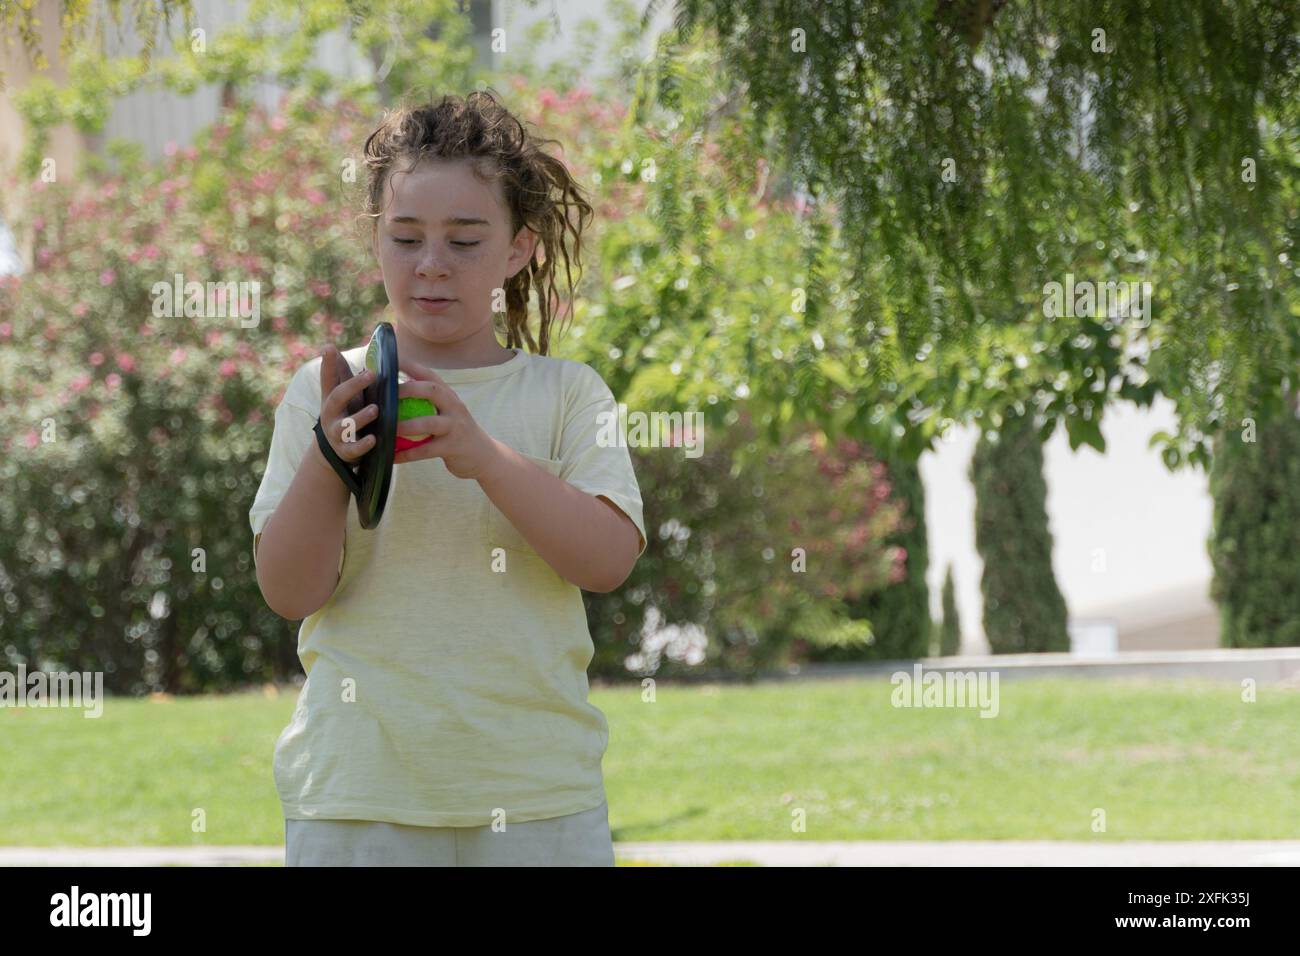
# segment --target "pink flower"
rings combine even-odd
[[[137,249],[133,249],[127,256],[129,262],[133,263],[133,264],[138,262],[142,255],[141,251]]]
[[[255,410],[250,411],[245,421],[250,424],[255,424],[261,421],[263,417],[261,410],[253,409]]]
[[[99,280],[101,285],[106,286],[111,285],[115,279],[115,272],[111,269],[107,269],[100,273]]]
[[[24,442],[28,449],[32,449],[36,447],[39,442],[39,438],[36,431],[32,430],[25,435]]]
[[[255,175],[251,180],[253,187],[259,191],[265,191],[270,189],[275,183],[275,179],[274,174],[269,171],[264,171]]]
[[[12,329],[10,322],[0,323],[0,338],[7,339],[11,337]]]
[[[307,190],[304,194],[306,199],[313,205],[321,205],[326,199],[325,194],[313,188]]]
[[[109,388],[114,389],[118,387],[121,383],[121,377],[116,373],[111,373],[106,377],[105,381]]]
[[[47,265],[53,257],[53,251],[48,248],[43,248],[38,251],[37,257],[39,265]]]
[[[79,318],[85,316],[89,310],[87,305],[79,301],[71,310],[73,315]]]
[[[182,347],[178,347],[173,350],[169,357],[169,364],[176,365],[183,363],[186,357],[186,352]]]
[[[285,129],[286,125],[286,121],[284,117],[280,115],[276,115],[268,122],[271,129],[278,131]]]
[[[46,222],[43,216],[36,216],[33,221],[33,228],[38,231],[45,228]]]
[[[553,107],[557,101],[556,93],[552,90],[546,87],[539,95],[539,103],[543,109],[547,109]]]
[[[206,334],[205,339],[206,345],[210,348],[215,346],[221,341],[222,335],[221,331],[217,330],[211,330]]]
[[[165,144],[164,151],[166,156],[173,156],[177,153],[178,147],[177,143],[173,141],[169,141]]]
[[[197,156],[197,149],[192,146],[187,146],[182,150],[182,154],[186,159],[191,160],[195,159]]]
[[[342,335],[344,331],[344,325],[340,322],[336,321],[331,323],[329,327],[331,335],[337,337]]]
[[[144,257],[152,261],[160,257],[160,251],[154,244],[148,244],[144,250]]]
[[[227,378],[235,374],[237,370],[237,366],[235,362],[229,359],[225,359],[219,366],[219,373],[223,378]]]
[[[121,353],[116,356],[116,362],[119,368],[126,373],[130,373],[135,370],[136,364],[132,356],[128,353]]]
[[[98,351],[93,353],[89,357],[89,361],[92,366],[97,367],[104,362],[104,355]]]
[[[75,377],[70,383],[70,387],[74,393],[79,394],[88,387],[92,380],[90,374],[83,372]]]

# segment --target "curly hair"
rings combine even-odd
[[[402,105],[386,114],[380,126],[367,138],[364,149],[368,181],[364,215],[372,220],[372,235],[379,225],[387,180],[398,160],[410,160],[407,173],[426,157],[449,160],[469,158],[472,171],[485,185],[500,182],[511,217],[511,238],[526,224],[539,238],[530,262],[505,282],[505,329],[493,325],[507,336],[506,347],[527,347],[533,353],[548,354],[551,325],[560,301],[555,281],[556,263],[562,258],[567,279],[571,318],[575,281],[571,266],[576,266],[581,277],[581,236],[594,211],[563,162],[543,151],[542,145],[559,141],[536,137],[489,91],[475,91],[464,97],[446,95],[437,103]],[[540,322],[537,342],[528,327],[528,297],[532,287],[537,288]],[[544,250],[544,261],[539,263],[537,250]]]

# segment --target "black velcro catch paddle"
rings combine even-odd
[[[395,334],[391,323],[381,322],[375,329],[367,349],[365,365],[376,374],[374,381],[364,389],[360,400],[349,405],[349,413],[353,414],[373,403],[379,408],[377,418],[359,430],[356,440],[360,441],[372,433],[377,436],[376,444],[358,460],[355,469],[337,455],[324,434],[318,417],[315,429],[317,442],[327,460],[356,499],[359,523],[363,529],[373,529],[381,519],[390,488],[396,442],[396,430],[398,419],[398,358]],[[353,376],[349,367],[340,383]]]

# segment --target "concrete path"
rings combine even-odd
[[[617,860],[696,866],[742,861],[765,866],[1074,866],[1136,867],[1156,866],[1300,866],[1300,841],[1098,842],[1030,841],[840,842],[790,841],[768,842],[650,842],[614,844]],[[0,866],[158,866],[163,865],[230,866],[283,863],[283,846],[211,846],[201,847],[45,848],[0,848]]]

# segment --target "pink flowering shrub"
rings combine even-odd
[[[357,154],[371,118],[346,105],[316,112],[320,122],[288,122],[272,133],[265,115],[231,113],[192,148],[176,150],[157,167],[131,167],[103,181],[33,184],[36,268],[0,284],[2,471],[6,491],[0,504],[0,659],[106,671],[106,685],[120,692],[196,690],[289,676],[298,670],[291,627],[264,606],[254,578],[247,513],[264,467],[274,409],[291,373],[329,341],[345,347],[362,342],[386,302],[377,266],[350,226],[358,205],[339,185],[341,160]],[[173,285],[175,274],[204,286],[198,315],[167,311],[155,284]],[[216,287],[209,303],[208,283],[261,283],[257,298]]]

